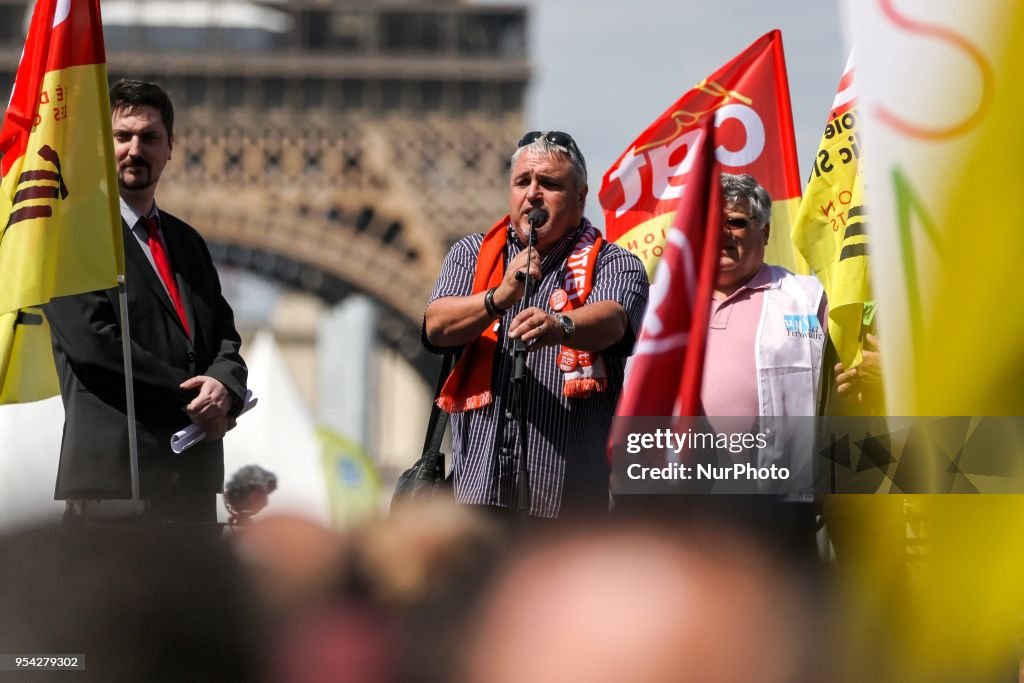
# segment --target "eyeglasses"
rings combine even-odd
[[[744,217],[733,217],[729,218],[726,218],[724,222],[726,226],[729,230],[742,230],[747,228],[751,224],[752,220]]]
[[[517,145],[517,149],[521,148],[534,142],[538,139],[543,137],[548,143],[564,150],[568,155],[577,159],[585,171],[586,169],[586,164],[583,156],[576,143],[570,135],[564,132],[558,131],[532,131],[525,134],[519,141]]]
[[[743,216],[734,216],[728,219],[727,217],[724,221],[726,230],[744,230],[753,225],[757,225],[760,221],[755,218],[750,218]]]

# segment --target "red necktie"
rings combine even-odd
[[[166,250],[159,236],[157,221],[150,217],[141,217],[141,221],[146,230],[148,237],[148,243],[155,266],[167,290],[176,311],[187,334],[189,333],[189,329],[182,300],[172,272]]]

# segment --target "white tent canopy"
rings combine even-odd
[[[0,406],[0,479],[3,483],[0,499],[0,530],[24,525],[43,519],[59,519],[64,510],[64,504],[53,499],[64,417],[63,406],[59,396],[38,402]]]
[[[321,446],[316,436],[315,425],[283,360],[271,333],[262,330],[244,352],[249,371],[248,386],[258,398],[258,406],[238,419],[238,426],[225,437],[225,473],[228,480],[241,467],[254,463],[274,473],[278,481],[278,490],[270,497],[270,505],[261,515],[286,513],[301,515],[330,526],[331,514],[328,490],[322,463]],[[222,520],[227,518],[221,507]]]
[[[270,332],[260,332],[244,352],[249,369],[249,385],[259,399],[258,406],[238,420],[238,426],[225,437],[225,472],[228,479],[244,465],[256,464],[274,473],[279,485],[263,515],[287,513],[303,516],[326,525],[330,524],[331,512],[321,453],[313,422],[284,363]],[[53,500],[63,421],[63,408],[59,396],[41,402],[0,406],[0,476],[4,483],[0,506],[0,530],[21,526],[42,519],[60,519],[64,503]],[[226,512],[220,504],[220,519],[226,520]]]

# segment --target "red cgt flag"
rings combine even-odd
[[[799,200],[799,184],[780,32],[773,30],[685,96],[648,129],[606,175],[600,198],[606,210],[608,237],[644,257],[650,270],[657,263],[648,308],[617,410],[617,416],[688,416],[701,414],[700,394],[711,297],[718,270],[722,214],[720,173],[752,173],[774,197],[773,222],[779,219],[780,204],[791,202],[794,213]],[[781,232],[789,233],[789,216]]]
[[[723,172],[754,175],[773,197],[772,238],[766,255],[767,261],[795,269],[796,255],[789,241],[789,233],[800,202],[800,181],[781,34],[777,29],[764,35],[739,55],[681,97],[643,132],[605,174],[599,196],[605,215],[607,238],[637,254],[644,262],[651,280],[666,248],[665,241],[679,203],[699,168],[695,158],[701,131],[713,130],[715,166]]]
[[[669,231],[655,281],[651,288],[648,307],[617,411],[618,416],[700,415],[700,390],[711,296],[717,275],[722,214],[722,204],[718,170],[712,160],[715,138],[711,127],[699,130],[694,146],[694,172]]]

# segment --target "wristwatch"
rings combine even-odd
[[[575,325],[572,319],[566,315],[559,313],[555,313],[553,316],[560,326],[563,333],[563,341],[568,340],[575,332]]]

